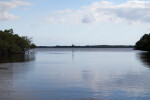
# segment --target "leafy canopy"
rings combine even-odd
[[[3,52],[3,54],[8,53],[26,53],[24,52],[32,48],[35,48],[36,46],[34,43],[33,44],[31,39],[33,39],[26,36],[22,36],[22,37],[17,34],[14,34],[13,29],[8,29],[10,30],[3,30],[5,31],[0,30],[0,51],[1,55]]]
[[[144,34],[139,41],[136,42],[135,49],[137,50],[150,51],[150,33],[148,34]]]

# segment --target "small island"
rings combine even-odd
[[[134,49],[136,50],[149,51],[150,51],[150,32],[149,34],[145,34],[141,37],[139,41],[136,42]]]
[[[14,33],[13,30],[14,29],[10,29],[8,30],[3,30],[5,31],[0,30],[0,53],[1,55],[12,54],[25,54],[25,52],[30,50],[31,49],[36,47],[36,46],[33,42],[32,44],[32,40],[30,39],[33,39],[26,36],[19,36],[19,35]]]

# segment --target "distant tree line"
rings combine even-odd
[[[36,46],[36,48],[132,48],[135,46],[129,45],[93,45],[79,46],[62,46],[56,45],[58,46]]]
[[[134,48],[137,50],[150,51],[150,32],[149,34],[145,34],[141,37],[139,41],[137,41]]]
[[[18,34],[14,34],[13,29],[8,29],[10,30],[3,30],[5,31],[0,30],[0,54],[9,54],[20,53],[24,53],[30,49],[34,48],[37,46],[33,43],[32,42],[31,38],[30,38],[26,36],[19,36]]]

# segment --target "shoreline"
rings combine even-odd
[[[35,48],[134,48],[134,46],[130,45],[101,45],[97,46],[38,46]]]

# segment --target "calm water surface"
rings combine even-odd
[[[0,100],[150,100],[150,54],[146,52],[136,51],[127,48],[121,49],[113,49],[109,48],[101,49],[103,48],[97,49],[89,49],[91,48],[85,49],[75,49],[69,48],[71,49],[63,48],[58,49],[52,48],[54,49],[35,49],[36,54],[25,55],[20,55],[8,56],[0,57]]]

